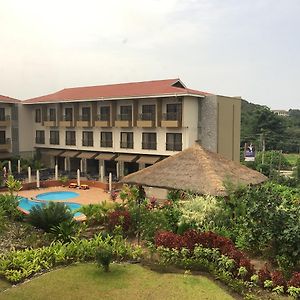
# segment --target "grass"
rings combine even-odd
[[[295,153],[290,153],[292,154],[284,154],[285,158],[289,161],[292,166],[295,166],[296,164],[297,159],[300,158],[300,155]]]
[[[9,286],[10,288],[10,284],[5,281],[1,280],[0,281],[0,292],[8,288]]]
[[[212,281],[205,277],[179,274],[160,274],[147,269],[139,265],[117,264],[112,264],[110,273],[105,273],[94,264],[78,264],[61,269],[55,270],[4,292],[0,293],[0,299],[10,300],[11,299],[22,300],[31,299],[29,300],[41,299],[45,300],[50,299],[109,299],[208,299],[220,299],[225,300],[234,298]]]

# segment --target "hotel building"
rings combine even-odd
[[[138,170],[191,146],[196,142],[208,149],[221,154],[231,160],[239,161],[240,149],[240,125],[241,103],[239,98],[221,96],[190,89],[186,87],[180,79],[163,80],[85,87],[67,88],[55,93],[23,101],[19,105],[19,145],[25,145],[14,152],[19,152],[23,156],[36,151],[46,166],[53,168],[57,163],[60,170],[73,171],[79,169],[83,172],[99,176],[100,172],[105,176],[111,171],[117,178]],[[14,129],[12,126],[3,138],[12,138]],[[9,114],[10,104],[3,104],[6,108],[4,115]]]

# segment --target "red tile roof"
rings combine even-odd
[[[126,83],[107,85],[83,87],[69,88],[64,89],[55,93],[23,101],[21,103],[28,104],[71,101],[78,100],[94,100],[101,99],[105,100],[122,98],[149,97],[175,95],[191,95],[204,96],[208,94],[208,93],[203,92],[186,88],[182,82],[178,79],[169,79],[165,80],[162,80],[139,82]]]
[[[3,103],[17,103],[22,101],[6,96],[2,95],[0,95],[0,96],[0,102]]]

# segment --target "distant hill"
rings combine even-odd
[[[289,152],[298,153],[300,148],[300,110],[290,108],[288,117],[284,117],[276,115],[266,106],[255,104],[242,100],[241,117],[241,146],[243,147],[244,143],[254,143],[258,149],[262,149],[262,140],[265,139],[266,146],[266,150],[282,150],[289,153]]]

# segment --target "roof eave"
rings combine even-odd
[[[89,99],[74,99],[68,100],[70,99],[54,100],[35,102],[29,102],[32,100],[28,100],[22,101],[22,104],[28,105],[41,104],[66,103],[64,102],[87,102],[102,101],[119,100],[123,100],[145,98],[169,97],[190,96],[192,96],[200,98],[204,98],[205,96],[206,95],[202,95],[193,93],[169,93],[165,94],[158,94],[143,96],[144,95],[134,96],[114,97],[104,97]]]

